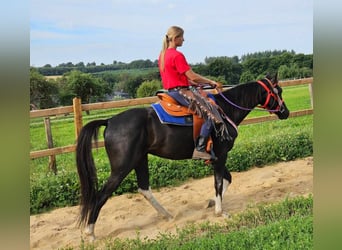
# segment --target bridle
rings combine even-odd
[[[278,89],[276,88],[277,84],[278,83],[273,84],[269,79],[265,78],[270,85],[272,88],[273,86],[273,92],[262,80],[258,80],[257,83],[259,84],[266,90],[267,94],[266,100],[264,104],[263,105],[259,105],[260,109],[252,108],[253,109],[249,108],[242,107],[236,104],[231,101],[225,96],[223,94],[221,91],[217,91],[223,99],[230,104],[235,107],[239,109],[249,111],[253,110],[262,111],[267,111],[271,113],[280,112],[284,112],[283,101],[280,97],[278,93]],[[276,100],[278,104],[276,108],[274,109],[268,109],[267,105],[268,106],[271,99],[271,97],[273,97],[275,101]]]
[[[265,78],[273,89],[273,91],[263,82],[260,80],[256,82],[258,83],[266,90],[267,94],[266,100],[264,104],[260,106],[262,108],[271,113],[280,111],[281,112],[285,111],[281,109],[283,102],[282,97],[281,99],[278,93],[278,89],[276,88],[277,84],[278,83],[274,83],[274,85],[269,79]],[[277,107],[273,110],[267,108],[268,105],[271,99],[272,96],[277,102],[278,103]]]

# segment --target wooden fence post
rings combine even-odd
[[[48,148],[54,148],[52,135],[51,130],[50,117],[45,117],[44,120],[46,136],[47,144]],[[49,169],[53,171],[56,175],[57,173],[56,160],[56,156],[54,155],[49,155]]]
[[[312,83],[309,83],[308,85],[310,96],[311,104],[311,108],[313,108],[313,90]]]
[[[74,99],[73,97],[73,101],[74,117],[75,133],[75,137],[77,141],[78,136],[83,125],[82,120],[82,112],[81,99],[76,97]]]

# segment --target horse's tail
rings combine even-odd
[[[107,120],[96,120],[90,122],[83,127],[78,137],[76,151],[76,160],[78,175],[79,175],[80,185],[81,198],[80,202],[81,208],[81,212],[79,220],[79,225],[85,225],[89,217],[90,213],[96,202],[96,194],[98,187],[97,175],[94,160],[92,154],[92,138],[97,143],[99,127],[103,126],[107,126]]]

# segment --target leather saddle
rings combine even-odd
[[[202,124],[204,123],[204,119],[196,114],[195,113],[195,112],[191,110],[187,107],[181,105],[172,97],[166,93],[158,93],[157,95],[159,99],[158,103],[167,114],[174,117],[187,117],[192,116],[193,135],[194,141],[195,141],[198,136],[199,136]],[[207,146],[207,149],[209,152],[212,146],[212,142],[211,138],[209,138]],[[155,107],[156,112],[158,112],[156,109]]]

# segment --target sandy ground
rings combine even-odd
[[[177,228],[181,228],[188,223],[198,223],[207,221],[214,222],[223,222],[226,218],[214,216],[214,207],[207,208],[208,202],[214,195],[213,176],[197,180],[191,180],[180,186],[156,190],[152,190],[157,200],[173,215],[174,219],[167,221],[160,217],[154,209],[140,194],[129,194],[113,197],[105,204],[101,211],[95,227],[96,242],[113,237],[128,238],[136,238],[138,231],[141,238],[153,238],[161,232],[175,232]],[[241,212],[247,207],[263,202],[273,202],[282,200],[286,197],[305,196],[313,193],[313,158],[310,157],[294,161],[281,163],[261,168],[254,168],[246,172],[232,173],[233,181],[224,196],[222,207],[225,212],[231,214]],[[70,247],[77,249],[83,239],[86,243],[88,239],[77,226],[76,222],[79,212],[79,206],[57,209],[45,214],[30,216],[30,249],[54,249]]]

